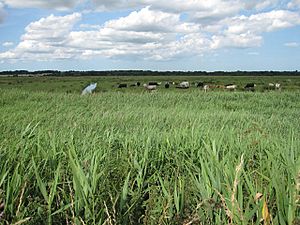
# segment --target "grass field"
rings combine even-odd
[[[296,77],[192,77],[188,78],[138,77],[104,77],[50,78],[45,77],[17,78],[0,78],[0,224],[246,224],[300,224],[300,218],[300,79]],[[240,86],[248,82],[256,82],[260,91],[267,82],[280,82],[283,86],[282,91],[252,92],[238,91],[234,92],[214,91],[206,93],[194,87],[188,90],[167,89],[161,88],[156,93],[147,93],[142,87],[120,90],[112,87],[119,82],[179,80],[204,81],[216,84],[236,83]],[[83,86],[96,81],[98,85],[96,95],[79,96]]]

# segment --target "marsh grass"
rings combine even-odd
[[[300,215],[299,204],[300,138],[299,112],[300,114],[300,92],[236,93],[212,92],[207,94],[194,90],[188,92],[126,93],[105,92],[90,96],[81,96],[73,94],[34,92],[13,89],[0,91],[0,220],[2,224],[26,223],[31,224],[262,224],[298,224]],[[256,199],[258,193],[263,195]]]

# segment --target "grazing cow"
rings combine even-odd
[[[196,87],[200,87],[203,88],[204,87],[204,83],[202,82],[198,82],[197,84],[196,82]]]
[[[231,91],[235,91],[237,87],[237,85],[231,84],[227,84],[226,86],[225,84],[225,89]]]
[[[152,91],[156,90],[157,86],[158,85],[149,85],[145,84],[142,86],[144,86],[146,90],[151,91]]]
[[[281,87],[280,83],[269,83],[267,89],[272,90],[279,90]]]
[[[178,88],[185,89],[189,88],[189,82],[185,81],[186,82],[182,82],[178,85],[180,86],[175,87]]]
[[[203,88],[203,89],[206,93],[210,88],[209,85],[204,85]]]
[[[256,84],[252,83],[250,83],[246,84],[247,85],[243,88],[247,91],[251,91],[254,92],[255,90]]]
[[[170,86],[171,85],[167,82],[166,84],[165,82],[165,88],[167,88],[167,90]]]
[[[137,86],[139,87],[141,84],[140,82],[137,82],[136,85]]]
[[[153,85],[158,86],[159,85],[158,82],[149,82],[148,85]]]
[[[127,84],[123,83],[121,84],[120,85],[119,83],[118,88],[127,88]]]

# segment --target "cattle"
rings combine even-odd
[[[118,88],[127,88],[127,84],[123,83],[122,83],[118,85]]]
[[[137,86],[139,87],[141,84],[140,82],[137,82],[136,85]]]
[[[203,82],[198,82],[197,84],[196,82],[196,87],[200,87],[203,88],[204,84]]]
[[[246,91],[250,91],[254,92],[255,90],[256,84],[252,83],[247,83],[249,84],[246,84],[244,88]]]
[[[130,87],[135,87],[137,85],[135,84],[130,84]]]
[[[206,93],[210,88],[209,85],[204,85],[203,88],[203,89]]]
[[[152,81],[147,84],[149,85],[153,85],[158,86],[160,84],[158,82],[154,82]]]
[[[167,82],[166,84],[165,82],[165,88],[167,88],[167,90],[170,86],[171,85]]]
[[[225,89],[231,91],[235,91],[237,87],[237,85],[231,84],[227,84],[226,86],[225,84]]]
[[[179,84],[180,85],[175,88],[185,89],[189,88],[189,82],[185,81],[183,82],[182,82]]]
[[[279,90],[281,87],[280,83],[269,83],[267,88],[266,86],[266,89],[271,90]]]
[[[156,90],[157,86],[158,85],[149,85],[145,84],[142,86],[144,86],[146,90],[151,91],[152,91]]]

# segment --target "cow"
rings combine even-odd
[[[137,86],[139,87],[141,84],[140,82],[137,82],[136,85]]]
[[[130,84],[130,87],[135,87],[137,85],[135,84]]]
[[[256,84],[252,83],[247,83],[244,88],[246,91],[250,91],[254,92],[255,90]]]
[[[149,85],[145,84],[142,86],[144,86],[146,90],[151,91],[152,91],[156,90],[157,86],[158,85]]]
[[[154,82],[152,81],[147,84],[149,85],[153,85],[158,86],[160,84],[158,82]]]
[[[171,85],[167,82],[166,84],[165,82],[165,88],[167,88],[167,90],[170,86]]]
[[[267,89],[270,90],[280,90],[281,86],[280,83],[269,83]]]
[[[189,82],[185,81],[183,82],[182,82],[178,85],[180,86],[175,87],[178,88],[185,89],[189,88]]]
[[[237,85],[231,84],[227,84],[226,86],[225,84],[225,89],[231,91],[235,91],[237,87]]]
[[[206,93],[210,88],[209,85],[204,85],[203,88],[203,89]]]
[[[198,87],[201,88],[199,87],[203,88],[204,84],[203,82],[198,82],[197,84],[196,82],[196,87]]]
[[[123,83],[122,83],[118,85],[118,88],[127,88],[127,84]]]

